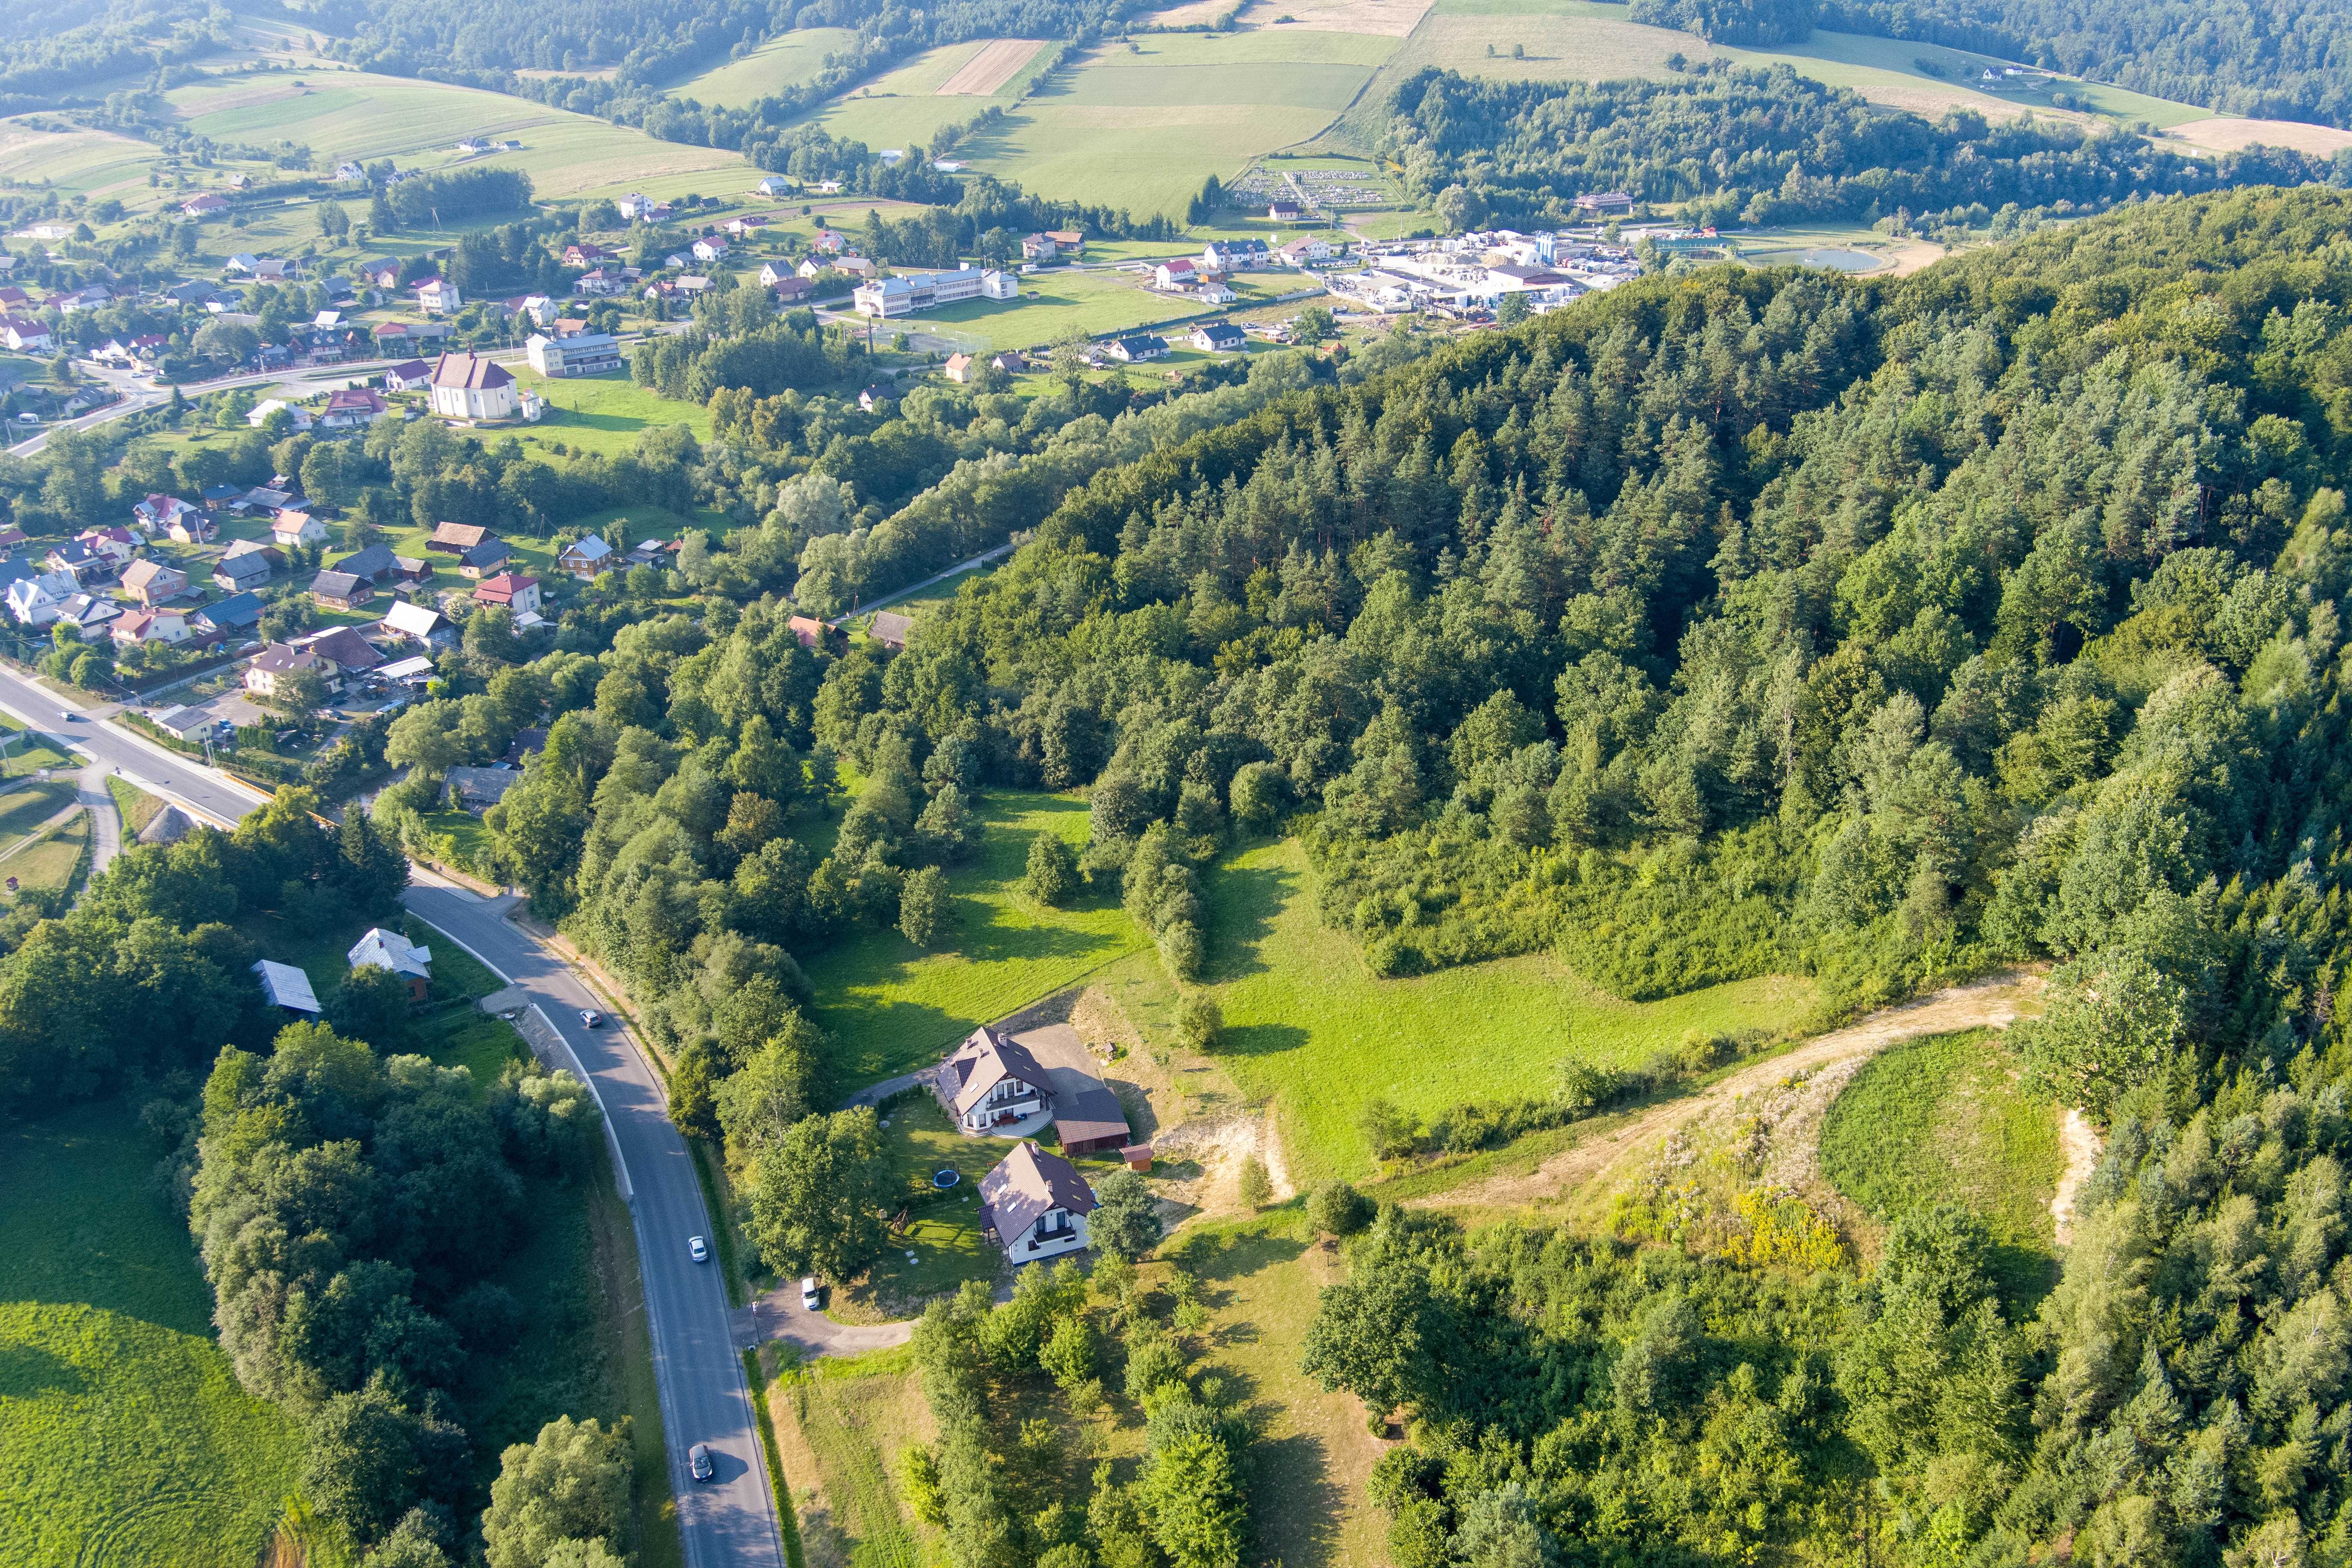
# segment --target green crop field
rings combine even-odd
[[[661,142],[633,130],[507,95],[429,81],[340,70],[226,74],[166,94],[189,131],[217,139],[248,142],[288,140],[309,146],[317,161],[394,159],[404,165],[435,170],[455,162],[454,143],[467,133],[516,139],[523,149],[467,161],[466,165],[512,166],[530,174],[541,198],[625,193],[659,175],[698,175],[710,181],[720,169],[746,186],[746,167],[732,152]]]
[[[2007,1288],[2028,1292],[2050,1272],[2053,1224],[2049,1206],[2064,1163],[2054,1109],[2026,1098],[2017,1089],[2017,1063],[1997,1032],[1980,1030],[1908,1040],[1891,1047],[1864,1068],[1825,1116],[1821,1137],[1821,1168],[1840,1191],[1882,1222],[1924,1204],[1960,1203],[1983,1218],[2001,1251],[1999,1260]]]
[[[744,107],[782,89],[814,79],[822,68],[825,55],[845,49],[857,36],[852,28],[815,27],[791,31],[761,44],[744,56],[674,84],[667,89],[675,95],[714,106]]]
[[[1088,806],[1077,796],[989,791],[979,806],[984,827],[981,851],[971,864],[950,870],[955,910],[947,950],[925,954],[895,931],[861,931],[809,958],[805,967],[818,1004],[817,1020],[833,1039],[832,1074],[836,1089],[845,1091],[930,1064],[977,1025],[1006,1016],[1145,943],[1145,938],[1113,898],[1085,894],[1065,908],[1041,907],[1018,891],[1033,836],[1050,831],[1078,846],[1088,837]]]
[[[129,1108],[110,1104],[78,1108],[37,1121],[0,1124],[0,1564],[26,1568],[169,1563],[194,1568],[250,1568],[295,1487],[299,1468],[299,1438],[275,1408],[243,1394],[211,1335],[208,1296],[186,1230],[156,1192],[151,1174],[162,1150],[137,1129]]]
[[[1316,914],[1303,848],[1293,839],[1244,851],[1206,877],[1211,924],[1208,988],[1223,1009],[1227,1030],[1219,1060],[1247,1096],[1274,1101],[1297,1184],[1366,1174],[1373,1166],[1357,1122],[1364,1105],[1378,1097],[1423,1116],[1467,1100],[1547,1093],[1560,1062],[1572,1055],[1608,1064],[1630,1064],[1678,1041],[1686,1031],[1781,1030],[1797,1023],[1811,1002],[1811,985],[1786,976],[1739,982],[1646,1005],[1622,1002],[1586,983],[1549,954],[1502,960],[1396,981],[1372,978],[1351,939],[1324,928]]]
[[[147,194],[146,175],[159,154],[150,143],[108,132],[82,130],[38,132],[20,121],[0,121],[0,177],[24,183],[46,181],[64,193],[87,195],[93,200],[112,196],[130,204]]]
[[[1044,195],[1127,208],[1132,212],[1179,215],[1210,173],[1228,179],[1258,155],[1312,138],[1351,101],[1400,42],[1389,37],[1286,28],[1213,34],[1144,35],[1129,45],[1103,45],[1028,87],[1000,132],[965,141],[956,155]],[[936,96],[938,88],[978,47],[962,45],[930,54],[821,110],[814,118],[833,133],[880,147],[922,144],[942,125],[968,119],[986,100]]]

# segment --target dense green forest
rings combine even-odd
[[[2098,211],[2125,200],[2250,184],[2352,180],[2352,155],[2328,161],[2264,147],[2227,154],[2167,148],[2115,127],[2027,118],[1994,126],[1974,111],[1954,110],[1937,122],[1867,102],[1851,89],[1827,87],[1782,66],[1761,69],[1720,63],[1669,79],[1590,83],[1483,80],[1427,69],[1397,85],[1384,153],[1402,166],[1407,185],[1430,203],[1459,185],[1455,216],[1471,227],[1486,218],[1524,228],[1570,222],[1573,198],[1585,191],[1620,189],[1654,203],[1679,203],[1686,223],[1780,225],[1952,214],[1973,227],[1997,208],[2059,217]]]

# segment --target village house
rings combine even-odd
[[[111,637],[118,646],[153,642],[177,644],[185,641],[190,635],[185,616],[176,609],[142,609],[124,613],[111,622],[110,628]]]
[[[775,197],[790,194],[793,187],[791,180],[780,175],[768,175],[758,182],[755,187],[756,194],[763,196]]]
[[[113,581],[120,569],[119,563],[77,541],[69,541],[50,549],[42,560],[48,571],[67,574],[82,588],[87,589],[91,584]]]
[[[697,260],[708,263],[722,260],[728,253],[730,247],[728,240],[722,236],[712,235],[698,238],[691,247],[691,252]]]
[[[37,319],[17,314],[0,315],[0,338],[11,351],[30,353],[47,353],[53,350],[55,341],[50,329]]]
[[[836,630],[822,620],[803,615],[793,615],[788,618],[787,626],[803,647],[814,651],[822,651],[835,645],[839,636]]]
[[[972,355],[960,352],[950,355],[943,366],[943,374],[949,381],[961,384],[968,384],[971,380],[975,367],[980,362]]]
[[[182,515],[200,513],[200,509],[180,498],[160,494],[149,494],[132,507],[134,526],[152,534],[167,533],[174,519]]]
[[[283,414],[286,417],[288,434],[298,434],[310,431],[315,422],[309,409],[282,399],[271,398],[257,404],[247,415],[248,426],[260,429],[270,421],[273,416]]]
[[[381,585],[393,579],[398,572],[398,560],[389,545],[378,542],[334,563],[333,570],[365,579],[372,584]]]
[[[476,603],[485,605],[505,607],[519,615],[537,612],[541,605],[541,585],[535,576],[501,573],[480,581],[472,596]]]
[[[1277,253],[1285,262],[1294,268],[1303,269],[1311,263],[1329,259],[1334,253],[1331,244],[1320,235],[1310,234],[1290,241],[1280,247]]]
[[[469,352],[440,354],[430,377],[430,398],[434,414],[447,418],[478,421],[505,419],[517,414],[518,401],[514,376],[501,365]]]
[[[314,599],[321,607],[338,610],[353,610],[372,601],[374,596],[374,585],[368,578],[343,571],[330,570],[318,573],[309,590]]]
[[[1269,203],[1266,216],[1270,221],[1281,223],[1291,223],[1299,221],[1304,215],[1302,209],[1295,204],[1278,201]]]
[[[121,565],[127,565],[135,553],[136,542],[130,530],[117,526],[84,530],[75,535],[75,542]]]
[[[59,618],[64,603],[77,593],[72,578],[60,573],[23,577],[8,584],[5,598],[10,615],[20,625],[37,626],[48,626]]]
[[[347,953],[347,963],[353,972],[369,967],[382,968],[406,981],[412,1001],[425,1001],[429,988],[430,949],[412,942],[399,933],[379,927],[369,930]]]
[[[909,616],[896,612],[881,611],[872,616],[867,634],[873,640],[895,651],[902,651],[907,646],[912,628],[912,622]]]
[[[1190,288],[1197,280],[1198,271],[1192,258],[1181,258],[1176,259],[1160,264],[1154,269],[1154,283],[1156,288],[1164,290],[1182,290]]]
[[[264,699],[277,694],[279,679],[305,670],[316,672],[331,689],[338,683],[339,672],[325,656],[316,651],[279,643],[270,643],[245,668],[242,683],[248,693]]]
[[[319,421],[320,427],[330,430],[346,430],[360,429],[390,415],[390,405],[382,395],[372,390],[362,388],[346,388],[331,392]]]
[[[1024,1141],[980,1181],[982,1230],[1014,1267],[1045,1258],[1080,1250],[1088,1245],[1087,1217],[1097,1205],[1090,1187],[1069,1162]]]
[[[264,959],[255,962],[250,967],[258,979],[266,1003],[287,1013],[305,1016],[320,1015],[321,1009],[306,972],[299,967]],[[167,808],[165,815],[176,814],[176,808]]]
[[[446,623],[437,612],[426,606],[406,602],[397,602],[388,608],[380,625],[381,629],[387,634],[419,643],[429,643],[445,629]]]
[[[766,216],[753,214],[735,216],[728,220],[723,226],[727,233],[739,238],[750,235],[753,235],[769,225],[771,221]]]
[[[330,534],[324,523],[307,511],[288,509],[278,511],[273,519],[271,529],[272,542],[282,550],[325,544]]]
[[[1240,328],[1228,321],[1206,322],[1195,328],[1191,336],[1192,346],[1203,352],[1223,353],[1239,352],[1246,346],[1245,335]]]
[[[383,373],[383,382],[387,390],[397,393],[429,388],[433,366],[422,360],[410,360],[392,367]]]
[[[1154,334],[1137,334],[1115,340],[1106,350],[1109,357],[1126,363],[1139,363],[1166,356],[1171,351],[1165,340]]]
[[[58,620],[73,625],[87,633],[103,626],[118,618],[122,612],[111,600],[83,593],[75,593],[64,599],[59,605]]]
[[[611,547],[600,535],[589,534],[565,546],[556,556],[557,568],[583,581],[590,581],[613,566],[616,555]]]
[[[463,306],[462,292],[455,283],[445,278],[436,277],[420,281],[413,287],[418,307],[429,316],[452,315]]]
[[[150,608],[186,593],[188,589],[187,574],[178,568],[156,560],[144,559],[134,562],[123,574],[121,585],[131,597]]]
[[[190,617],[192,626],[203,631],[216,634],[224,638],[249,634],[257,627],[263,606],[257,595],[249,592],[237,592],[226,598],[197,609]]]
[[[200,220],[228,210],[230,204],[227,199],[214,193],[205,193],[183,202],[179,207],[184,216]]]
[[[512,552],[503,541],[491,536],[460,553],[458,563],[460,574],[467,578],[478,580],[495,574],[503,570]]]
[[[230,593],[237,593],[265,585],[273,574],[268,559],[258,552],[250,552],[242,554],[226,555],[215,563],[210,578],[213,584]]]

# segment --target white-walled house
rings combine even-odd
[[[1024,1141],[980,1181],[982,1233],[1002,1248],[1013,1266],[1083,1249],[1089,1244],[1087,1215],[1097,1206],[1090,1187],[1069,1162]]]
[[[1024,1047],[984,1026],[978,1027],[941,1066],[933,1079],[935,1093],[961,1128],[975,1134],[1047,1112],[1053,1093],[1048,1072]]]

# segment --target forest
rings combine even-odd
[[[2329,161],[2267,147],[2231,154],[2165,148],[2113,127],[2029,119],[1995,125],[1973,111],[1954,110],[1934,123],[1801,76],[1783,64],[1764,70],[1720,62],[1662,81],[1564,82],[1489,81],[1427,69],[1397,85],[1384,147],[1413,191],[1469,227],[1486,221],[1528,228],[1570,222],[1573,198],[1587,191],[1622,189],[1644,201],[1680,204],[1682,222],[1698,226],[1858,221],[2011,207],[2059,217],[2104,210],[2119,202],[2250,184],[2352,180],[2352,154]]]

